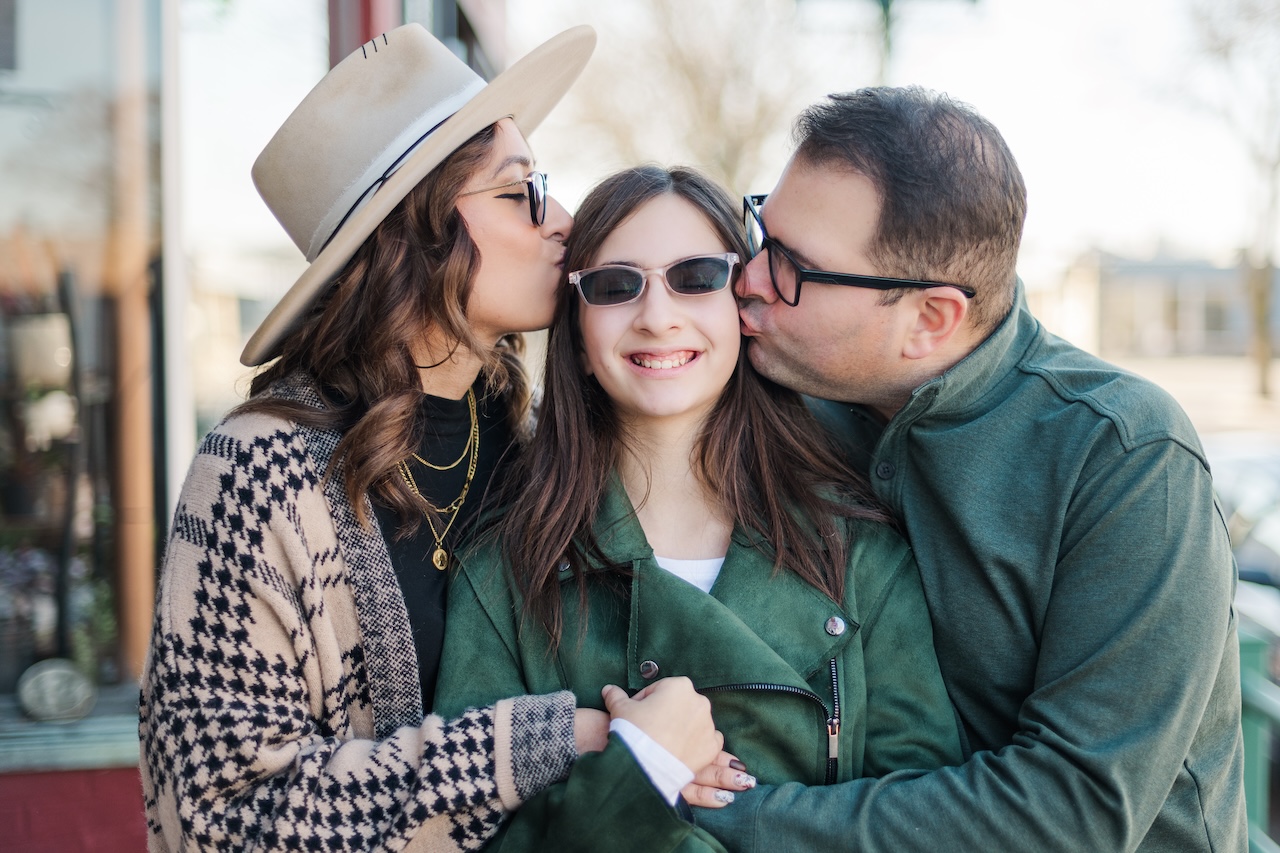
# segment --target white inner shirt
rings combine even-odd
[[[680,559],[659,556],[655,554],[654,559],[661,568],[702,590],[709,593],[723,565],[725,557],[706,559]]]

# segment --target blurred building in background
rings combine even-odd
[[[1247,285],[1248,267],[1243,264],[1231,267],[1217,266],[1207,261],[1176,257],[1163,250],[1150,259],[1130,259],[1095,249],[1081,256],[1069,267],[1056,287],[1042,288],[1027,293],[1033,311],[1056,332],[1107,359],[1219,356],[1247,356],[1250,344],[1250,318]],[[1280,273],[1272,283],[1272,305],[1280,305]],[[1280,340],[1280,310],[1271,317],[1272,336]]]
[[[292,281],[300,260],[280,252],[231,258],[189,257],[181,241],[177,70],[183,39],[178,0],[0,0],[0,424],[0,835],[7,850],[139,850],[145,846],[137,763],[136,681],[146,654],[158,565],[176,489],[213,406],[226,409],[224,396],[208,401],[205,389],[232,385],[241,343],[279,293],[251,289],[250,283]],[[486,77],[505,66],[503,0],[327,0],[328,46],[331,64],[375,35],[410,19],[426,24]],[[198,328],[187,330],[188,316],[199,317]]]

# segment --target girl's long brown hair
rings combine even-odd
[[[718,495],[736,524],[762,533],[772,552],[775,571],[790,570],[838,602],[843,597],[847,546],[842,517],[889,522],[889,516],[877,504],[866,482],[843,463],[799,395],[764,378],[751,367],[743,347],[734,373],[699,436],[691,463],[711,494]],[[502,554],[523,597],[525,613],[546,628],[555,647],[560,641],[564,622],[559,569],[566,560],[576,580],[580,603],[586,604],[586,566],[606,560],[592,532],[597,512],[627,440],[610,399],[596,381],[581,370],[577,293],[566,286],[548,342],[545,389],[536,433],[512,481],[512,502],[503,527]],[[698,208],[728,249],[749,258],[740,219],[724,189],[696,171],[645,166],[622,171],[597,184],[580,206],[568,248],[565,271],[590,267],[605,239],[643,204],[660,195],[674,194]],[[628,567],[612,567],[614,578]]]
[[[302,324],[285,340],[281,357],[253,378],[249,399],[236,411],[274,414],[308,426],[341,430],[343,434],[326,477],[342,459],[345,488],[362,523],[368,524],[363,497],[372,493],[396,510],[403,523],[399,535],[410,535],[422,522],[430,503],[412,493],[395,473],[397,463],[419,447],[426,425],[419,416],[423,386],[409,347],[431,327],[443,332],[458,346],[486,355],[482,376],[489,392],[503,395],[511,424],[519,436],[528,406],[528,386],[520,359],[524,341],[520,335],[508,335],[493,349],[474,336],[464,311],[479,263],[479,253],[456,206],[456,198],[473,172],[484,164],[492,151],[495,133],[492,125],[456,150],[418,184],[367,238]],[[265,394],[274,382],[300,372],[310,374],[321,394],[325,407],[320,409]]]

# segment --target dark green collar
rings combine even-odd
[[[997,383],[1013,369],[1033,343],[1043,335],[1043,329],[1026,306],[1024,286],[1019,278],[1017,283],[1014,304],[1009,313],[988,338],[963,359],[940,376],[926,382],[915,389],[906,405],[894,417],[894,421],[911,421],[928,411],[934,416],[954,410],[958,413],[980,402],[986,391]]]
[[[838,604],[788,570],[773,572],[771,551],[755,545],[760,536],[750,531],[735,531],[721,572],[709,595],[659,567],[624,489],[615,477],[605,497],[595,531],[610,563],[627,567],[633,573],[627,685],[635,690],[649,682],[640,676],[640,664],[647,659],[659,663],[659,676],[698,674],[699,688],[734,683],[744,679],[806,687],[806,680],[822,669],[857,632],[858,623]],[[833,635],[826,628],[833,616],[843,621],[844,631]]]

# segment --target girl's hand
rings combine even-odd
[[[602,690],[602,696],[611,717],[624,719],[635,725],[694,772],[712,763],[723,748],[723,737],[716,729],[710,713],[710,701],[695,691],[691,681],[685,677],[662,678],[647,686],[630,699],[620,687],[607,684]]]
[[[734,756],[722,750],[715,760],[697,772],[694,780],[682,790],[682,797],[691,805],[709,808],[721,808],[734,801],[733,792],[748,790],[756,786],[756,778],[747,773],[745,765]]]

